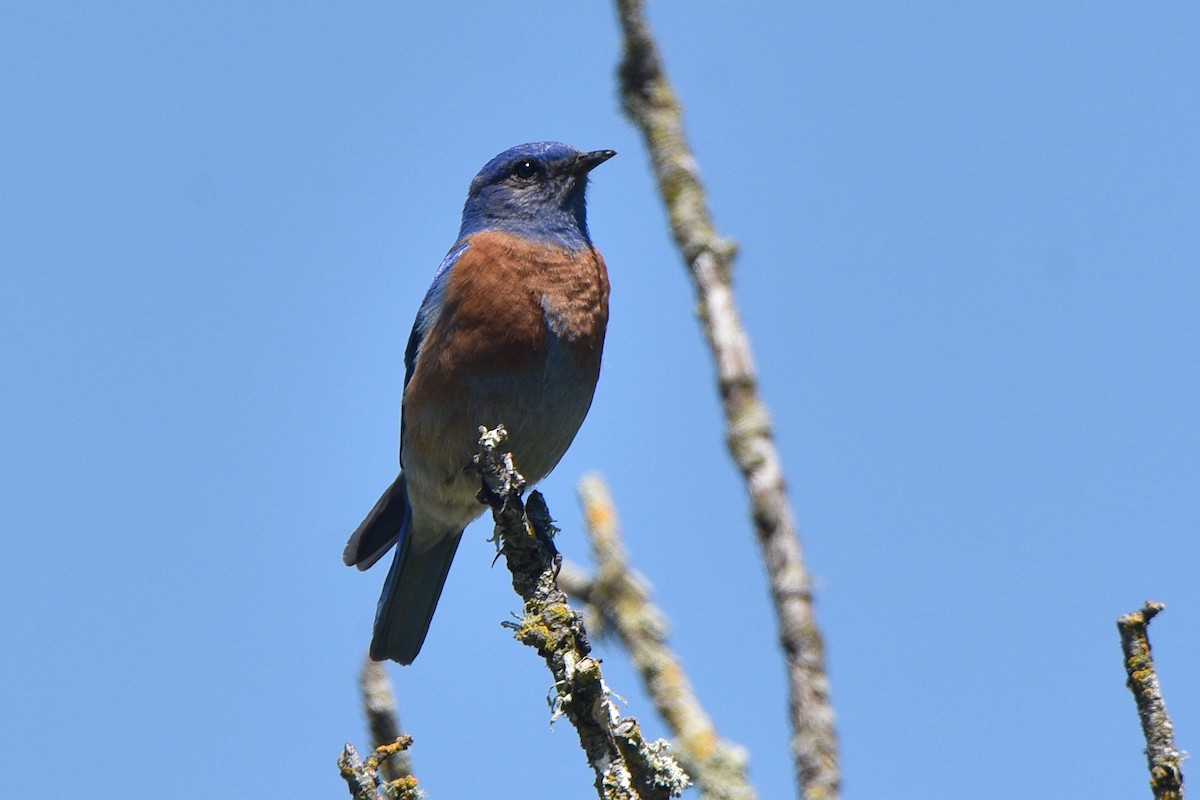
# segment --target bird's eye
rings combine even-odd
[[[538,173],[537,163],[530,159],[524,159],[516,163],[512,170],[512,175],[520,180],[527,181],[535,177]]]

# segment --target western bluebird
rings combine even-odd
[[[547,475],[564,455],[590,407],[599,372],[608,314],[609,285],[604,261],[590,240],[584,211],[588,172],[616,154],[610,150],[582,152],[559,142],[539,142],[512,147],[488,162],[470,184],[457,241],[443,260],[420,307],[406,349],[400,437],[400,473],[347,542],[344,563],[366,570],[399,542],[377,606],[370,658],[410,664],[419,653],[464,528],[484,511],[476,496],[480,480],[468,470],[477,449],[478,425],[505,424],[516,464],[531,485]]]

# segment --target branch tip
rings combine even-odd
[[[1118,618],[1117,625],[1120,635],[1128,687],[1133,695],[1147,746],[1145,750],[1153,794],[1156,800],[1183,800],[1183,776],[1181,766],[1186,756],[1176,748],[1172,723],[1167,713],[1154,664],[1147,630],[1149,622],[1164,609],[1164,604],[1147,601],[1142,608]]]

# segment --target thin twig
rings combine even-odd
[[[1183,800],[1183,778],[1181,766],[1185,756],[1176,749],[1172,723],[1167,713],[1153,662],[1147,629],[1150,620],[1165,608],[1162,604],[1147,601],[1142,609],[1118,618],[1117,625],[1120,634],[1128,686],[1133,694],[1147,745],[1146,752],[1150,776],[1150,784],[1156,800]]]
[[[715,361],[729,449],[746,482],[756,534],[765,561],[789,675],[789,696],[797,780],[807,800],[835,800],[840,784],[835,730],[821,636],[813,613],[811,589],[765,404],[759,396],[749,341],[738,314],[730,281],[735,247],[715,231],[695,159],[686,140],[680,103],[667,79],[653,34],[643,13],[643,0],[616,0],[624,38],[624,58],[619,70],[620,89],[626,113],[643,134],[675,239],[690,272],[699,299],[698,312]]]
[[[583,568],[569,561],[563,560],[558,577],[558,584],[568,596],[576,599],[585,605],[585,613],[588,606],[593,606],[594,602],[593,594],[594,586],[594,578]],[[599,635],[603,635],[602,631]]]
[[[338,765],[343,779],[347,782],[351,796],[356,800],[384,800],[386,796],[380,786],[379,776],[368,772],[364,764],[352,744],[346,743],[342,753],[338,760]]]
[[[755,793],[746,776],[746,754],[744,749],[720,738],[709,716],[694,693],[680,660],[666,643],[668,627],[664,613],[651,602],[647,582],[630,567],[627,553],[621,538],[616,510],[606,483],[599,475],[588,475],[581,480],[578,487],[597,568],[589,596],[621,640],[638,670],[657,709],[672,731],[680,759],[696,782],[704,800],[753,800]]]
[[[402,737],[392,685],[383,664],[364,656],[364,664],[360,674],[360,689],[373,748],[392,744]],[[412,763],[407,749],[400,749],[381,764],[384,780],[392,781],[412,775]]]
[[[590,646],[581,616],[568,606],[565,593],[557,586],[556,576],[561,559],[551,540],[555,530],[541,493],[533,492],[526,507],[520,499],[525,483],[515,468],[510,454],[501,449],[506,435],[502,425],[491,432],[481,427],[480,452],[476,460],[483,482],[479,498],[492,509],[498,541],[512,576],[513,586],[524,602],[524,616],[513,626],[517,640],[536,649],[545,660],[554,678],[555,715],[564,714],[576,728],[585,754],[596,775],[595,786],[601,800],[662,800],[679,795],[690,782],[662,741],[646,742],[634,718],[622,718],[602,677],[599,661],[590,656]]]
[[[338,762],[339,770],[349,789],[351,797],[355,800],[417,800],[420,796],[415,779],[411,775],[392,782],[385,780],[381,774],[381,764],[399,752],[407,749],[411,744],[411,737],[402,736],[393,743],[376,748],[364,763],[351,743],[346,743]]]

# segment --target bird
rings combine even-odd
[[[607,324],[610,287],[605,262],[593,244],[587,227],[585,193],[591,170],[617,154],[611,150],[581,151],[560,142],[532,142],[509,148],[486,163],[470,183],[457,239],[439,266],[416,315],[405,352],[399,457],[400,471],[347,542],[342,561],[364,571],[397,546],[377,607],[369,653],[371,660],[411,664],[422,647],[463,530],[485,510],[476,497],[481,482],[471,468],[481,426],[504,425],[515,464],[531,486],[547,475],[563,457],[589,410],[598,379]]]

